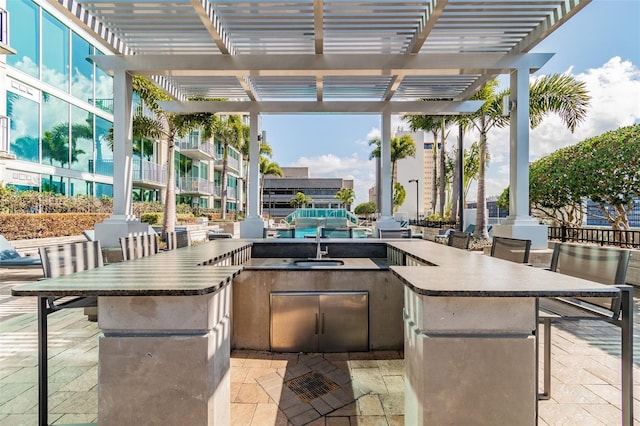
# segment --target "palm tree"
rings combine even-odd
[[[340,190],[339,190],[334,197],[334,198],[339,200],[344,205],[347,210],[350,210],[351,206],[352,205],[355,198],[355,193],[353,189],[348,188],[344,188]]]
[[[398,159],[399,160],[410,157],[415,157],[416,151],[416,147],[415,143],[410,135],[404,135],[400,137],[391,137],[391,163],[392,167],[391,172],[391,188],[394,188],[394,185],[397,179],[397,172],[396,168]],[[381,139],[376,137],[369,141],[369,145],[374,147],[368,159],[378,158],[380,157],[381,149]]]
[[[249,141],[249,126],[245,125],[240,115],[230,115],[222,119],[212,114],[206,123],[203,129],[203,136],[207,138],[212,136],[222,144],[223,150],[223,166],[221,176],[221,189],[222,195],[221,199],[222,217],[225,220],[227,211],[226,205],[227,203],[227,184],[228,164],[229,146],[241,151],[242,145]]]
[[[262,206],[263,180],[264,173],[262,173],[262,164],[263,158],[271,158],[273,153],[272,149],[270,145],[266,143],[260,142],[259,146],[260,164],[259,164],[261,172],[260,184],[261,198],[261,204]],[[250,156],[250,143],[242,143],[241,150],[240,150],[243,157],[244,175],[245,182],[249,182],[249,163],[251,159]],[[248,198],[245,191],[245,199],[248,200]],[[272,164],[274,164],[280,169],[276,162]],[[277,176],[283,176],[281,173]],[[272,173],[267,173],[268,175]],[[282,170],[279,171],[282,173]]]
[[[297,192],[297,193],[294,197],[290,199],[290,205],[296,208],[298,208],[306,206],[312,200],[311,197],[307,196],[303,193],[301,192]]]
[[[154,114],[155,118],[145,117],[141,109],[136,114],[139,128],[135,131],[142,137],[160,137],[167,141],[167,183],[165,194],[162,233],[173,232],[175,228],[176,217],[175,176],[175,139],[186,136],[191,131],[201,127],[213,114],[179,114],[169,113],[161,109],[157,102],[164,100],[170,100],[170,98],[149,80],[141,76],[134,76],[132,80],[133,90],[139,95],[145,106]]]
[[[446,139],[448,135],[447,129],[454,121],[447,121],[447,116],[441,115],[433,115],[429,116],[419,115],[407,115],[402,117],[409,122],[411,130],[415,131],[419,129],[432,132],[434,141],[433,146],[433,156],[434,172],[432,176],[432,211],[436,212],[436,204],[438,205],[438,209],[441,219],[444,215],[446,202],[446,185],[447,187],[446,177],[444,172],[446,163]],[[440,147],[438,151],[438,136],[440,136]],[[438,178],[438,168],[440,176]],[[438,204],[436,200],[439,200]]]
[[[261,207],[263,205],[264,187],[264,177],[269,175],[282,177],[284,174],[282,170],[278,164],[269,160],[266,155],[260,155],[260,186],[261,190],[260,194],[261,196],[260,203]],[[270,152],[270,146],[269,149]]]
[[[542,77],[529,86],[529,102],[530,123],[532,127],[537,126],[548,112],[554,112],[558,114],[571,133],[579,123],[585,119],[589,97],[584,83],[578,81],[572,76],[555,74]],[[502,106],[502,99],[509,94],[509,89],[496,94],[497,81],[493,80],[486,83],[471,99],[478,100],[485,100],[484,104],[476,113],[459,118],[459,122],[466,128],[474,127],[480,134],[478,149],[479,161],[477,195],[476,225],[473,237],[488,239],[487,219],[485,215],[484,208],[486,202],[485,187],[486,162],[488,153],[487,146],[487,133],[494,127],[503,127],[509,124],[509,116],[503,115]]]

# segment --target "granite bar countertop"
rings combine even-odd
[[[11,294],[15,296],[189,296],[213,293],[231,281],[242,269],[242,265],[226,266],[215,266],[201,265],[210,261],[218,260],[251,245],[249,241],[235,240],[216,240],[202,244],[159,253],[155,255],[134,260],[106,265],[103,267],[14,287]]]
[[[404,253],[433,264],[435,266],[390,266],[391,271],[409,288],[418,294],[429,296],[476,297],[617,297],[621,291],[616,287],[553,272],[548,270],[511,262],[481,254],[426,241],[389,242],[389,245]]]

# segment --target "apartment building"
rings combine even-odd
[[[88,60],[89,55],[111,55],[111,48],[73,23],[48,3],[35,0],[0,1],[2,24],[0,38],[0,184],[20,190],[50,191],[71,196],[82,194],[99,197],[113,195],[113,150],[109,135],[113,120],[113,79]],[[209,208],[221,208],[222,147],[214,141],[204,141],[196,131],[177,142],[175,160],[177,202]],[[166,157],[166,141],[133,138],[133,200],[161,201],[167,184]],[[227,210],[243,211],[243,164],[241,152],[230,148],[228,168]],[[135,109],[141,101],[134,98]]]

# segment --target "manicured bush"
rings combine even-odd
[[[42,214],[36,213],[28,214],[0,214],[0,232],[7,240],[28,239],[54,237],[80,235],[82,231],[92,229],[96,223],[100,223],[111,215],[107,213],[46,213]]]

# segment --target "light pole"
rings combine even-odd
[[[417,179],[412,179],[408,181],[410,183],[415,182],[416,184],[416,225],[418,225],[419,215],[419,183]]]

